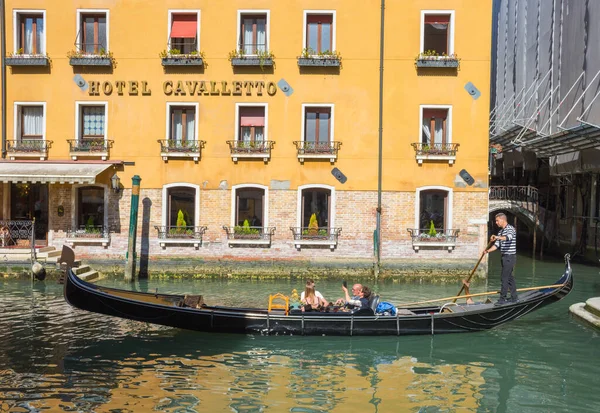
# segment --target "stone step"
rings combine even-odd
[[[600,297],[595,297],[588,299],[586,302],[585,309],[589,312],[593,314],[598,317],[600,317]]]
[[[586,303],[577,303],[569,306],[569,311],[576,317],[584,321],[593,327],[600,329],[600,317],[586,310]]]
[[[87,265],[83,265],[78,267],[73,267],[72,269],[75,275],[79,275],[87,272],[91,270],[91,268]]]
[[[79,278],[85,281],[91,281],[96,279],[100,276],[99,275],[98,271],[92,270],[79,274],[78,275]]]
[[[38,253],[43,253],[53,251],[57,250],[56,249],[56,248],[52,246],[47,246],[38,249]]]

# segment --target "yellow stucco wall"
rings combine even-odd
[[[51,69],[14,68],[7,70],[7,139],[13,139],[13,103],[17,101],[42,101],[47,103],[47,139],[54,141],[49,153],[49,160],[69,160],[67,139],[75,139],[75,101],[108,101],[108,138],[115,141],[109,159],[136,162],[120,173],[122,183],[129,188],[133,174],[142,176],[142,188],[160,188],[165,183],[186,182],[201,184],[204,189],[216,189],[222,180],[227,180],[229,186],[244,183],[270,185],[271,180],[289,180],[291,189],[310,182],[332,185],[341,190],[377,190],[379,57],[380,3],[355,0],[311,0],[295,1],[257,0],[217,2],[213,0],[180,1],[148,0],[142,2],[85,0],[60,4],[43,0],[8,0],[6,4],[7,50],[13,50],[13,9],[46,9],[47,51],[51,59]],[[383,145],[383,190],[388,191],[412,191],[419,186],[440,185],[451,187],[458,171],[464,168],[477,180],[487,183],[487,161],[491,27],[491,0],[406,0],[386,2],[386,13]],[[413,61],[418,52],[422,9],[455,10],[455,51],[461,58],[460,69],[449,76],[438,73],[418,74]],[[343,143],[336,166],[349,178],[343,186],[332,175],[330,162],[298,162],[293,141],[301,139],[302,103],[331,103],[335,105],[334,138]],[[186,69],[165,71],[157,54],[166,48],[168,33],[168,12],[171,8],[201,10],[200,49],[205,52],[208,66],[203,72]],[[272,73],[258,69],[233,71],[227,55],[237,46],[237,12],[241,9],[270,9],[270,49],[275,55],[276,65]],[[303,47],[303,10],[336,10],[336,49],[342,53],[343,66],[339,73],[298,70],[297,58]],[[109,48],[117,61],[113,71],[71,67],[66,55],[73,48],[77,32],[76,17],[78,8],[109,9]],[[461,143],[455,165],[442,162],[417,164],[411,143],[419,140],[419,104],[453,105],[452,142]],[[200,162],[161,159],[158,139],[165,139],[166,102],[199,102],[199,138],[207,142]],[[268,139],[276,142],[269,162],[240,160],[237,164],[232,162],[226,141],[235,138],[235,103],[268,102]],[[273,96],[166,96],[162,87],[164,81],[254,81],[277,82],[284,78],[295,91],[289,98],[280,90]],[[150,96],[119,94],[91,96],[76,85],[73,78],[78,73],[89,82],[147,81],[151,92]],[[482,92],[481,98],[474,100],[463,88],[469,80]],[[486,191],[482,188],[467,187],[456,191]]]

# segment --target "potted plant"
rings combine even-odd
[[[161,62],[163,66],[176,66],[180,65],[195,66],[204,66],[205,53],[203,51],[199,51],[195,50],[189,53],[181,53],[180,49],[172,48],[168,50],[164,50],[159,53],[159,57],[161,58]]]
[[[318,66],[333,67],[340,67],[342,58],[340,53],[337,51],[332,51],[326,50],[318,53],[311,48],[304,48],[302,51],[301,56],[298,57],[298,65],[302,67]]]
[[[235,50],[229,52],[229,60],[233,66],[260,66],[262,70],[265,66],[273,66],[275,57],[273,53],[269,51],[257,51],[256,54],[246,55],[243,49]]]
[[[67,58],[69,58],[69,61],[72,66],[109,66],[114,67],[115,61],[113,53],[102,48],[99,50],[98,54],[93,54],[87,53],[80,49],[72,50],[67,53]]]
[[[415,64],[417,68],[432,67],[458,68],[460,63],[460,59],[456,53],[448,55],[445,53],[440,54],[433,50],[428,50],[418,54],[415,58]]]

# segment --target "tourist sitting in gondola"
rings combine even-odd
[[[304,306],[305,311],[308,310],[320,310],[323,308],[328,306],[329,304],[325,298],[323,297],[321,293],[315,290],[315,284],[312,279],[308,279],[306,284],[305,291],[301,295],[301,301]]]
[[[336,305],[342,305],[349,309],[353,309],[368,308],[369,304],[369,299],[371,292],[369,288],[360,284],[354,284],[352,288],[352,299],[349,295],[348,290],[344,282],[342,286],[342,291],[343,289],[345,295],[345,299],[341,298],[336,301]]]

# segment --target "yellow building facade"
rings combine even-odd
[[[42,0],[7,1],[5,5],[6,57],[6,133],[0,171],[1,220],[36,219],[36,238],[57,247],[65,243],[75,245],[78,255],[124,256],[128,233],[132,176],[141,176],[138,240],[151,257],[194,256],[205,258],[320,260],[374,260],[377,242],[382,262],[440,257],[451,260],[473,259],[485,243],[487,223],[487,162],[490,64],[491,1],[408,0],[386,2],[382,84],[380,80],[381,3],[350,0],[291,1],[257,0],[218,2],[203,0],[148,0],[144,2],[85,0],[67,5],[52,5]],[[381,174],[379,170],[380,114],[381,118]],[[381,175],[381,204],[377,194]]]

